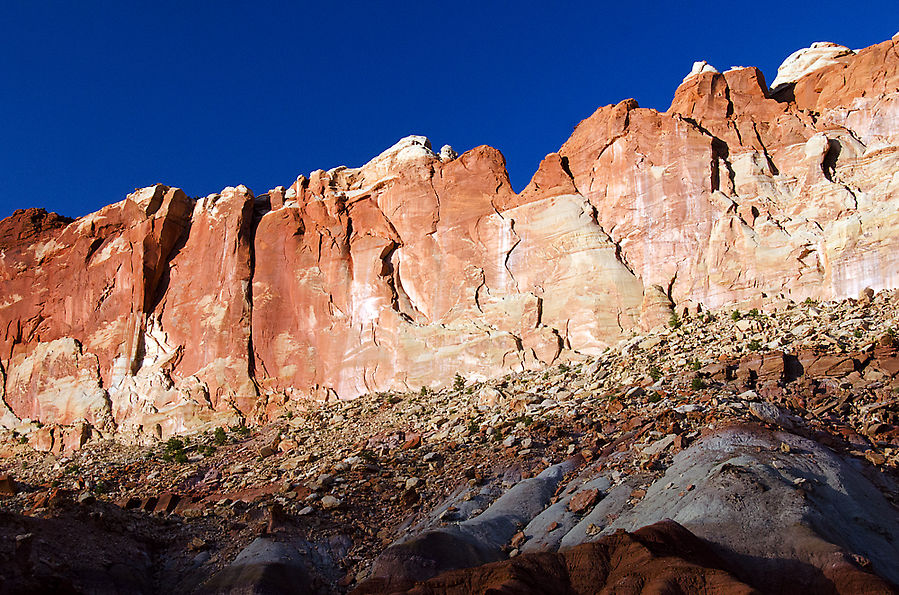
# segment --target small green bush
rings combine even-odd
[[[654,381],[658,381],[662,376],[662,371],[656,366],[654,365],[649,368],[648,374]]]
[[[184,451],[185,441],[177,437],[171,437],[166,443],[163,449],[162,458],[164,461],[169,462],[186,463],[188,459],[186,454]]]
[[[741,313],[737,310],[733,310],[731,314],[731,317],[733,321],[739,321],[742,317]]]
[[[701,377],[697,376],[692,379],[691,384],[691,388],[694,390],[700,390],[706,387],[705,381]]]
[[[165,451],[171,453],[183,450],[185,445],[183,440],[177,437],[171,437],[167,442],[165,446]]]
[[[761,344],[759,340],[755,339],[752,339],[748,344],[748,349],[752,351],[759,351],[761,348]]]
[[[459,373],[455,373],[453,386],[454,390],[461,391],[465,386],[465,380]]]
[[[227,436],[225,430],[221,427],[217,427],[214,432],[214,440],[215,444],[221,446],[225,444],[227,440]]]
[[[670,317],[668,323],[671,328],[676,329],[680,328],[682,325],[682,321],[676,312],[673,312]]]

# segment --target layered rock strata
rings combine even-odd
[[[161,185],[140,189],[122,201],[73,222],[35,210],[20,211],[0,224],[0,365],[4,426],[35,430],[29,421],[60,425],[42,441],[54,449],[99,435],[161,437],[234,420],[270,418],[294,399],[351,398],[370,391],[434,386],[459,373],[475,379],[494,376],[505,370],[538,366],[578,353],[594,355],[633,330],[655,326],[677,311],[763,301],[767,297],[832,299],[899,285],[899,220],[895,200],[899,186],[899,55],[895,39],[856,52],[834,45],[818,45],[787,59],[771,92],[758,68],[735,68],[722,73],[702,64],[682,82],[667,113],[641,108],[632,100],[600,108],[581,123],[560,150],[547,156],[522,193],[512,191],[500,152],[483,145],[458,156],[446,146],[438,156],[424,137],[407,137],[362,167],[319,170],[258,197],[242,185],[198,200]]]

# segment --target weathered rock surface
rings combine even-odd
[[[593,543],[580,545],[561,553],[528,554],[509,560],[466,570],[453,571],[416,585],[398,589],[388,588],[374,579],[352,593],[464,594],[475,593],[541,594],[546,593],[574,594],[667,592],[688,593],[755,594],[759,592],[728,573],[722,560],[716,556],[709,546],[673,521],[666,521],[628,533],[617,533]]]
[[[784,86],[794,83],[804,76],[814,71],[837,63],[837,59],[854,53],[848,47],[828,42],[815,42],[808,48],[798,50],[789,56],[778,68],[777,76],[771,85],[772,92],[776,92]]]
[[[757,68],[740,68],[721,73],[701,62],[681,84],[667,113],[640,108],[633,99],[601,108],[578,125],[570,139],[542,162],[529,185],[518,195],[511,190],[501,153],[483,145],[457,156],[449,147],[436,154],[425,137],[407,137],[360,168],[321,169],[257,198],[242,185],[197,200],[160,185],[136,191],[126,199],[73,222],[36,210],[20,211],[0,224],[0,423],[33,433],[37,421],[62,426],[89,424],[88,435],[147,441],[217,424],[271,419],[295,400],[349,398],[373,391],[435,387],[457,373],[476,380],[600,352],[635,330],[648,329],[679,313],[775,299],[840,298],[899,285],[899,178],[899,54],[894,40],[854,52],[823,44],[789,57],[771,94]],[[79,441],[54,438],[73,431],[48,429],[43,442],[54,448]]]
[[[260,595],[290,593],[301,595],[327,592],[336,579],[333,575],[335,559],[346,555],[346,547],[335,544],[316,545],[299,539],[281,543],[270,538],[259,537],[240,552],[231,564],[203,583],[197,592],[207,594],[236,594],[251,593]],[[321,572],[327,568],[332,576],[322,576]]]
[[[579,593],[591,592],[589,584],[613,590],[624,576],[645,573],[639,584],[685,580],[694,593],[734,588],[741,592],[779,592],[890,593],[894,588],[877,575],[899,585],[897,538],[899,534],[899,514],[870,480],[847,462],[815,442],[788,433],[738,426],[711,434],[675,456],[667,473],[639,490],[632,481],[606,485],[602,497],[596,498],[595,480],[585,484],[583,473],[566,487],[568,510],[584,516],[565,519],[547,507],[545,514],[555,515],[559,522],[540,522],[526,506],[515,508],[524,518],[523,538],[538,544],[527,552],[561,552],[559,557],[531,554],[525,560],[481,566],[503,558],[494,543],[509,543],[513,529],[504,532],[492,512],[514,489],[480,515],[457,525],[424,533],[388,548],[374,563],[370,579],[359,592],[456,592],[466,586],[519,588],[522,593],[540,592],[541,580],[556,580]],[[701,551],[703,573],[682,561],[670,562],[670,575],[660,571],[653,558],[619,552],[587,551],[579,544],[597,542],[607,546],[642,541],[639,536],[654,529],[640,528],[662,522],[654,531],[692,544],[684,549],[666,548],[668,554]],[[483,527],[476,539],[464,538],[467,526]],[[541,498],[527,498],[530,507],[540,506]],[[578,502],[591,495],[588,510]],[[546,533],[557,531],[559,538],[547,540]],[[719,586],[700,586],[706,579]],[[635,535],[614,533],[623,529]],[[564,499],[553,507],[564,507]],[[726,573],[708,572],[712,568]]]
[[[533,593],[550,580],[578,592],[648,590],[659,584],[685,593],[755,589],[761,592],[892,593],[899,528],[899,349],[893,346],[899,319],[899,291],[865,292],[855,301],[783,303],[766,310],[691,314],[623,340],[599,356],[482,381],[452,380],[433,390],[379,393],[293,410],[257,430],[236,425],[148,446],[93,439],[75,453],[59,453],[59,443],[85,437],[46,425],[23,435],[0,431],[0,591],[227,592],[345,592],[358,585],[363,592],[475,590],[471,585]]]

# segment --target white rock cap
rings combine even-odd
[[[837,62],[837,58],[855,54],[852,50],[844,46],[829,42],[815,42],[810,47],[798,50],[787,57],[779,67],[777,76],[771,85],[771,91],[775,92],[781,88],[797,81],[802,77],[817,70]]]
[[[456,159],[458,156],[457,152],[451,146],[447,144],[442,147],[439,154],[441,161],[450,161]]]
[[[705,60],[694,62],[693,66],[689,74],[684,78],[682,82],[686,82],[690,78],[694,76],[699,74],[709,72],[718,74],[719,72],[717,69],[709,64]]]

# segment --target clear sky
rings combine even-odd
[[[2,0],[0,12],[0,218],[21,207],[38,206],[77,217],[121,199],[135,188],[161,182],[198,197],[241,182],[259,194],[318,168],[360,165],[406,134],[429,136],[436,149],[448,143],[460,152],[484,143],[503,151],[514,187],[521,190],[545,154],[557,150],[578,123],[597,107],[633,96],[643,106],[666,110],[675,89],[695,61],[703,58],[721,70],[737,65],[761,67],[769,83],[786,55],[815,41],[832,41],[856,48],[887,40],[899,29],[897,0],[854,2],[644,2],[418,1],[363,2],[98,1]]]

